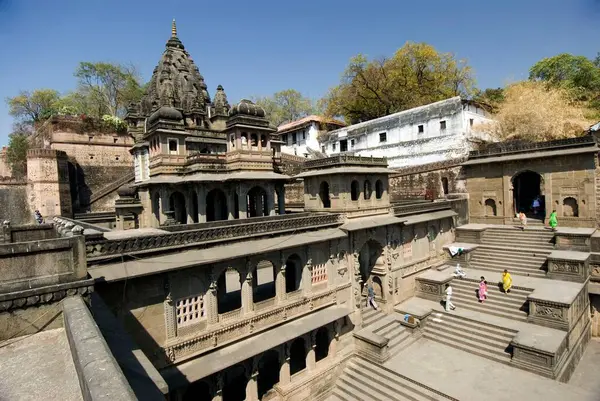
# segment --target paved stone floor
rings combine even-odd
[[[63,401],[77,401],[82,400],[81,392],[76,371],[72,359],[67,338],[63,328],[47,331],[5,342],[0,344],[0,401],[58,400]]]
[[[600,399],[600,380],[598,380],[598,369],[600,365],[600,338],[592,338],[587,347],[582,358],[579,363],[569,382],[569,385],[590,391],[598,395],[598,399]]]
[[[412,379],[424,384],[462,401],[480,400],[493,401],[541,400],[545,401],[596,401],[600,399],[600,393],[578,388],[570,384],[564,384],[522,370],[498,363],[425,339],[421,339],[386,362],[385,366]]]

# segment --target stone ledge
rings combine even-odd
[[[363,329],[353,334],[355,342],[355,347],[356,353],[368,359],[379,363],[383,363],[390,357],[388,345],[389,339],[375,333],[368,329]]]
[[[66,297],[78,295],[86,297],[93,292],[94,279],[87,279],[81,281],[54,285],[4,294],[0,294],[0,312],[8,311],[40,304],[60,301]]]
[[[65,329],[82,391],[83,399],[87,401],[103,400],[108,399],[112,400],[133,401],[137,399],[122,373],[85,303],[81,297],[69,297],[63,301],[63,312]]]

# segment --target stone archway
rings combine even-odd
[[[261,217],[269,215],[269,209],[268,205],[267,192],[263,188],[259,186],[255,186],[248,192],[247,199],[247,205],[248,217]]]
[[[541,175],[533,171],[527,170],[519,173],[512,177],[513,193],[513,201],[514,213],[524,212],[528,217],[533,218],[539,217],[543,219],[545,214],[543,190],[543,179]],[[536,198],[539,198],[540,206],[537,215],[534,212],[533,207],[533,203]]]
[[[383,250],[383,246],[374,240],[369,240],[364,244],[359,253],[360,275],[363,289],[368,282],[373,284],[373,280],[372,272],[377,267],[381,270],[385,271],[384,269]]]
[[[274,350],[269,350],[263,354],[258,363],[258,377],[257,381],[258,393],[258,398],[262,399],[264,395],[268,393],[279,381],[279,373],[280,369],[279,356],[278,352]]]
[[[227,201],[225,193],[221,189],[215,188],[208,193],[206,197],[206,218],[207,222],[225,220],[228,218]]]
[[[225,382],[223,387],[222,398],[223,401],[244,401],[246,398],[246,389],[248,382],[248,378],[244,366],[238,364],[227,369],[225,376]]]
[[[185,197],[182,193],[177,191],[171,194],[169,202],[170,210],[174,212],[174,219],[181,224],[187,224],[187,217]]]

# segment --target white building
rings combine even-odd
[[[492,122],[487,112],[475,102],[455,97],[445,100],[400,112],[383,117],[331,131],[320,137],[320,150],[328,155],[350,152],[361,156],[388,157],[389,167],[401,167],[426,164],[465,156],[482,140],[491,139],[485,134],[476,132],[476,125]]]
[[[313,151],[320,152],[320,146],[318,140],[319,136],[329,131],[337,129],[346,125],[342,122],[315,115],[311,115],[298,120],[278,126],[278,134],[282,143],[281,152],[301,156],[308,156]]]

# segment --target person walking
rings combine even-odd
[[[367,307],[370,306],[371,306],[376,310],[378,310],[378,307],[375,301],[375,295],[374,290],[371,284],[368,284],[367,293],[368,293],[367,302]]]
[[[549,218],[549,225],[552,230],[555,231],[558,224],[556,210],[553,210]]]
[[[521,211],[519,214],[519,219],[521,223],[521,229],[524,231],[527,225],[527,217],[524,212]]]
[[[510,274],[506,269],[505,269],[502,275],[502,284],[505,295],[509,293],[512,286],[512,278]]]
[[[43,224],[44,220],[39,210],[35,210],[34,214],[34,218],[37,223],[39,224]]]
[[[484,300],[487,299],[488,292],[487,283],[485,279],[485,277],[481,276],[479,286],[479,290],[478,295],[480,304],[481,302],[482,304]]]
[[[450,284],[446,284],[445,289],[445,296],[446,300],[445,305],[445,310],[448,311],[456,309],[454,305],[451,301],[453,290]]]

